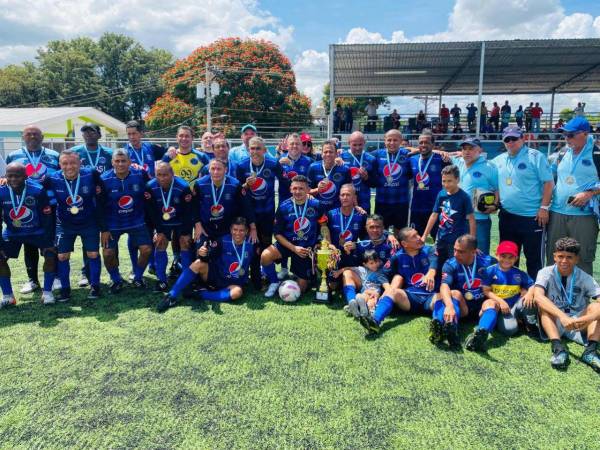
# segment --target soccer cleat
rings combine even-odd
[[[155,285],[153,289],[153,293],[163,293],[167,292],[169,288],[168,287],[167,283],[159,281],[155,284]]]
[[[53,304],[55,303],[55,299],[52,293],[53,292],[43,292],[42,295],[41,300],[42,304],[47,305]]]
[[[134,288],[142,290],[147,288],[147,286],[144,280],[133,280],[133,282],[131,283]]]
[[[116,294],[120,293],[123,289],[124,285],[124,282],[121,280],[117,282],[111,280],[111,284],[109,286],[109,290],[111,294]]]
[[[85,274],[82,274],[81,277],[78,282],[78,286],[81,287],[86,287],[89,285],[89,281]]]
[[[449,322],[444,324],[444,333],[451,349],[459,349],[461,346],[460,339],[458,333],[458,326],[454,323]]]
[[[552,368],[560,370],[564,369],[568,366],[570,361],[568,352],[564,349],[554,352],[550,360]]]
[[[288,277],[289,273],[289,272],[287,268],[281,268],[277,275],[278,280],[281,281],[285,280]]]
[[[267,298],[272,298],[277,292],[279,285],[279,283],[270,283],[264,295]]]
[[[480,352],[485,351],[485,343],[489,334],[488,331],[482,328],[478,328],[466,338],[465,344],[465,348],[470,351],[475,351]]]
[[[361,317],[360,312],[358,301],[357,299],[353,299],[345,306],[347,306],[349,314],[356,318],[360,318]]]
[[[344,305],[343,307],[343,311],[345,312],[347,316],[352,317],[354,316],[350,310],[350,306],[348,305]]]
[[[134,281],[135,277],[135,275],[132,270],[132,272],[130,272],[128,276],[128,280],[130,283]]]
[[[370,334],[378,334],[380,331],[380,326],[370,314],[369,315],[363,316],[359,319],[360,323],[369,333]]]
[[[25,283],[22,287],[20,291],[21,294],[29,294],[39,289],[40,288],[39,283],[29,280],[29,281]]]
[[[59,278],[55,278],[53,282],[52,289],[52,291],[59,290],[63,289],[62,288],[62,285]]]
[[[167,310],[167,309],[176,305],[176,298],[173,297],[167,293],[159,302],[157,305],[157,308],[158,312],[163,312]]]
[[[71,288],[61,288],[60,291],[60,293],[57,299],[55,299],[59,302],[66,302],[70,300],[71,296]]]
[[[93,286],[93,284],[90,288],[87,298],[93,300],[100,298],[101,294],[100,287],[98,286]]]
[[[357,300],[359,311],[359,316],[361,317],[365,317],[369,315],[369,310],[365,299],[358,297]]]
[[[584,352],[582,356],[581,357],[581,361],[588,365],[597,372],[600,373],[600,356],[594,351],[590,351],[588,352]]]
[[[12,306],[16,305],[16,300],[14,296],[4,296],[0,301],[0,308],[6,307],[8,306]]]
[[[154,266],[148,266],[147,271],[148,269],[148,273],[152,275],[156,275],[156,270]]]
[[[432,319],[430,326],[429,339],[432,344],[437,345],[441,343],[445,338],[444,329],[443,325],[440,321],[436,319]]]

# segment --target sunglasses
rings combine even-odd
[[[302,142],[302,145],[308,147],[312,147],[312,142],[308,141],[309,142]]]
[[[260,150],[263,148],[261,147],[250,147],[249,150],[253,150],[255,151]]]
[[[577,135],[583,132],[581,131],[578,131],[574,132],[567,132],[563,133],[565,137],[570,139],[573,138]]]
[[[504,143],[515,142],[519,140],[520,138],[512,136],[510,136],[503,139],[503,141]]]

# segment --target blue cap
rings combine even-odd
[[[479,148],[481,145],[481,143],[479,139],[474,137],[468,137],[464,139],[460,144],[461,148],[464,145],[478,146]]]
[[[257,132],[257,128],[252,124],[245,124],[241,129],[241,133],[244,133],[247,129],[251,129],[252,130],[256,133]]]
[[[581,116],[577,116],[568,121],[564,126],[560,128],[561,131],[570,132],[590,132],[591,128],[588,120]]]
[[[507,126],[509,127],[504,128],[502,135],[503,139],[507,137],[514,137],[519,138],[523,137],[523,133],[521,128],[516,126]]]

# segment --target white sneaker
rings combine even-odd
[[[128,278],[128,280],[131,284],[134,281],[135,277],[134,273],[133,272],[133,271],[129,273]]]
[[[39,285],[36,283],[32,281],[27,281],[22,287],[20,291],[21,294],[29,294],[39,289]]]
[[[276,293],[279,286],[279,283],[270,283],[264,295],[264,296],[268,298],[272,298],[275,294]]]
[[[287,268],[282,268],[277,275],[278,280],[281,281],[285,280],[288,276],[289,273]]]
[[[80,279],[78,283],[78,286],[81,287],[86,287],[89,285],[89,281],[85,275],[83,274],[82,274]]]
[[[55,299],[52,293],[53,292],[43,292],[42,295],[42,299],[41,297],[42,304],[46,305],[53,304],[55,303]]]
[[[53,282],[52,288],[53,292],[55,290],[60,290],[62,287],[62,285],[59,278],[55,278]]]
[[[0,301],[0,308],[4,308],[3,307],[16,305],[16,300],[14,296],[4,296]]]

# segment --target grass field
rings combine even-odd
[[[435,348],[427,341],[428,317],[396,317],[385,322],[383,335],[376,339],[365,339],[362,327],[341,312],[341,302],[331,306],[315,305],[308,294],[296,305],[287,305],[250,294],[237,304],[210,304],[188,301],[162,315],[155,312],[156,296],[128,289],[118,298],[106,296],[97,302],[85,300],[86,291],[76,291],[71,303],[44,307],[33,296],[23,296],[15,308],[0,310],[0,448],[263,448],[286,447],[319,448],[599,448],[600,379],[592,370],[575,360],[565,373],[549,368],[549,347],[522,335],[509,340],[494,336],[485,355],[466,352],[454,353]],[[21,262],[11,261],[16,288],[25,280]],[[582,348],[569,344],[573,360],[581,354]],[[474,325],[462,326],[463,339]]]

